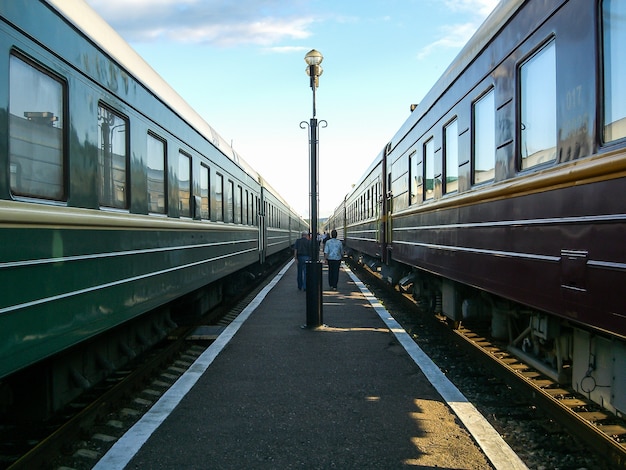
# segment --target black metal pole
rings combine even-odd
[[[311,241],[311,261],[307,264],[306,285],[306,313],[307,327],[315,327],[323,325],[322,296],[322,264],[319,260],[319,247],[317,239],[318,225],[318,212],[317,201],[318,197],[317,170],[317,145],[318,141],[317,132],[318,129],[316,116],[315,95],[316,84],[315,81],[315,66],[310,66],[311,87],[313,91],[313,116],[310,121],[310,209]]]

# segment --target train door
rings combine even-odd
[[[261,264],[265,263],[266,253],[267,228],[266,224],[265,203],[265,195],[264,193],[265,189],[261,187],[261,197],[258,202],[257,212],[258,216],[258,239],[259,261]]]
[[[381,255],[383,263],[388,264],[391,259],[392,223],[392,201],[393,199],[391,191],[391,174],[388,170],[387,159],[388,154],[391,149],[391,141],[386,147],[383,153],[381,173],[381,180],[382,185],[380,198],[381,202],[381,214],[380,235]]]

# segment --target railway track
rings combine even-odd
[[[68,458],[89,461],[93,456],[92,449],[76,448],[76,442],[83,442],[94,436],[107,442],[110,433],[92,432],[102,423],[115,428],[121,422],[110,417],[121,409],[127,423],[139,417],[143,408],[150,404],[149,398],[139,398],[144,390],[159,390],[153,386],[146,387],[146,383],[153,385],[152,377],[159,374],[159,379],[166,387],[173,384],[183,370],[185,356],[190,357],[193,352],[186,343],[185,336],[194,330],[190,327],[175,331],[177,338],[165,345],[153,350],[146,356],[139,359],[137,363],[115,373],[104,383],[82,396],[80,400],[70,404],[67,410],[75,410],[70,416],[66,415],[67,419],[8,467],[10,470],[44,468],[50,468],[50,462],[56,460],[61,456],[61,460]],[[168,382],[164,382],[164,375],[159,373],[166,370]],[[203,349],[193,345],[200,355]]]
[[[90,390],[68,406],[65,412],[53,422],[42,425],[40,431],[32,430],[17,433],[12,443],[4,443],[4,451],[0,453],[0,468],[11,470],[46,468],[70,468],[77,470],[92,468],[102,456],[158,399],[193,363],[210,345],[220,332],[239,314],[277,270],[273,270],[257,282],[250,284],[248,290],[235,298],[230,299],[198,320],[189,325],[176,328],[169,333],[168,338],[132,363],[111,375],[106,381]],[[13,453],[7,453],[6,448],[15,448]]]
[[[495,369],[504,380],[512,386],[523,388],[532,398],[536,405],[547,412],[573,435],[579,438],[600,454],[606,456],[609,462],[620,468],[626,467],[626,424],[623,420],[608,412],[604,411],[597,405],[569,388],[564,387],[547,377],[480,333],[462,327],[453,331],[492,363],[497,365]]]
[[[496,391],[483,390],[475,394],[475,400],[494,401],[494,396],[510,400],[513,406],[521,406],[524,410],[499,410],[491,416],[489,412],[483,411],[486,416],[515,450],[547,448],[541,452],[554,455],[555,460],[559,460],[559,452],[563,453],[563,459],[567,459],[567,453],[580,453],[581,448],[591,451],[586,468],[626,468],[626,421],[601,409],[594,403],[574,391],[555,382],[508,351],[505,345],[492,341],[479,325],[474,329],[463,326],[456,329],[450,328],[444,318],[422,313],[411,296],[389,288],[388,284],[366,266],[351,263],[351,266],[383,302],[392,315],[409,331],[414,339],[450,378],[455,382],[455,376],[477,375],[479,380],[501,388]],[[535,426],[535,430],[525,433],[524,439],[540,430],[539,434],[550,428],[546,435],[536,435],[536,442],[521,443],[519,429],[510,429],[495,414],[505,414],[523,419],[539,414],[549,421]],[[468,358],[481,369],[488,369],[489,378],[483,375],[484,370],[479,372],[473,371],[463,373],[460,369],[469,369]],[[435,340],[426,331],[427,327],[437,329]],[[502,389],[509,389],[521,398],[512,398],[509,393],[503,394]],[[554,435],[563,433],[573,437],[569,439]],[[551,468],[544,462],[537,462],[543,468]],[[491,404],[484,404],[484,410],[490,410]],[[461,384],[455,383],[460,390],[465,393]],[[561,444],[552,446],[550,440]],[[483,397],[491,394],[491,400]],[[555,430],[554,422],[561,430]],[[536,467],[531,462],[528,467]],[[475,403],[480,410],[481,404]]]

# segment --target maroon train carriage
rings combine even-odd
[[[619,52],[626,41],[626,3],[615,0],[564,0],[547,2],[534,0],[501,2],[414,111],[327,223],[330,230],[342,221],[346,247],[389,280],[410,291],[424,304],[457,322],[480,318],[491,319],[492,335],[509,341],[510,349],[553,378],[568,384],[612,412],[626,414],[626,299],[622,291],[626,283],[626,81],[626,55]]]

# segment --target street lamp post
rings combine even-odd
[[[319,78],[323,71],[320,65],[323,60],[321,53],[314,49],[307,53],[304,59],[307,64],[306,71],[310,78],[310,84],[313,95],[313,113],[309,123],[310,163],[310,215],[311,237],[311,261],[307,263],[306,274],[306,327],[317,327],[323,325],[322,298],[322,264],[319,260],[319,247],[317,239],[318,229],[318,162],[317,147],[318,139],[317,135],[318,123],[316,116],[316,89],[319,84]],[[303,121],[300,125],[303,129],[307,122]],[[325,126],[326,121],[319,122]]]

